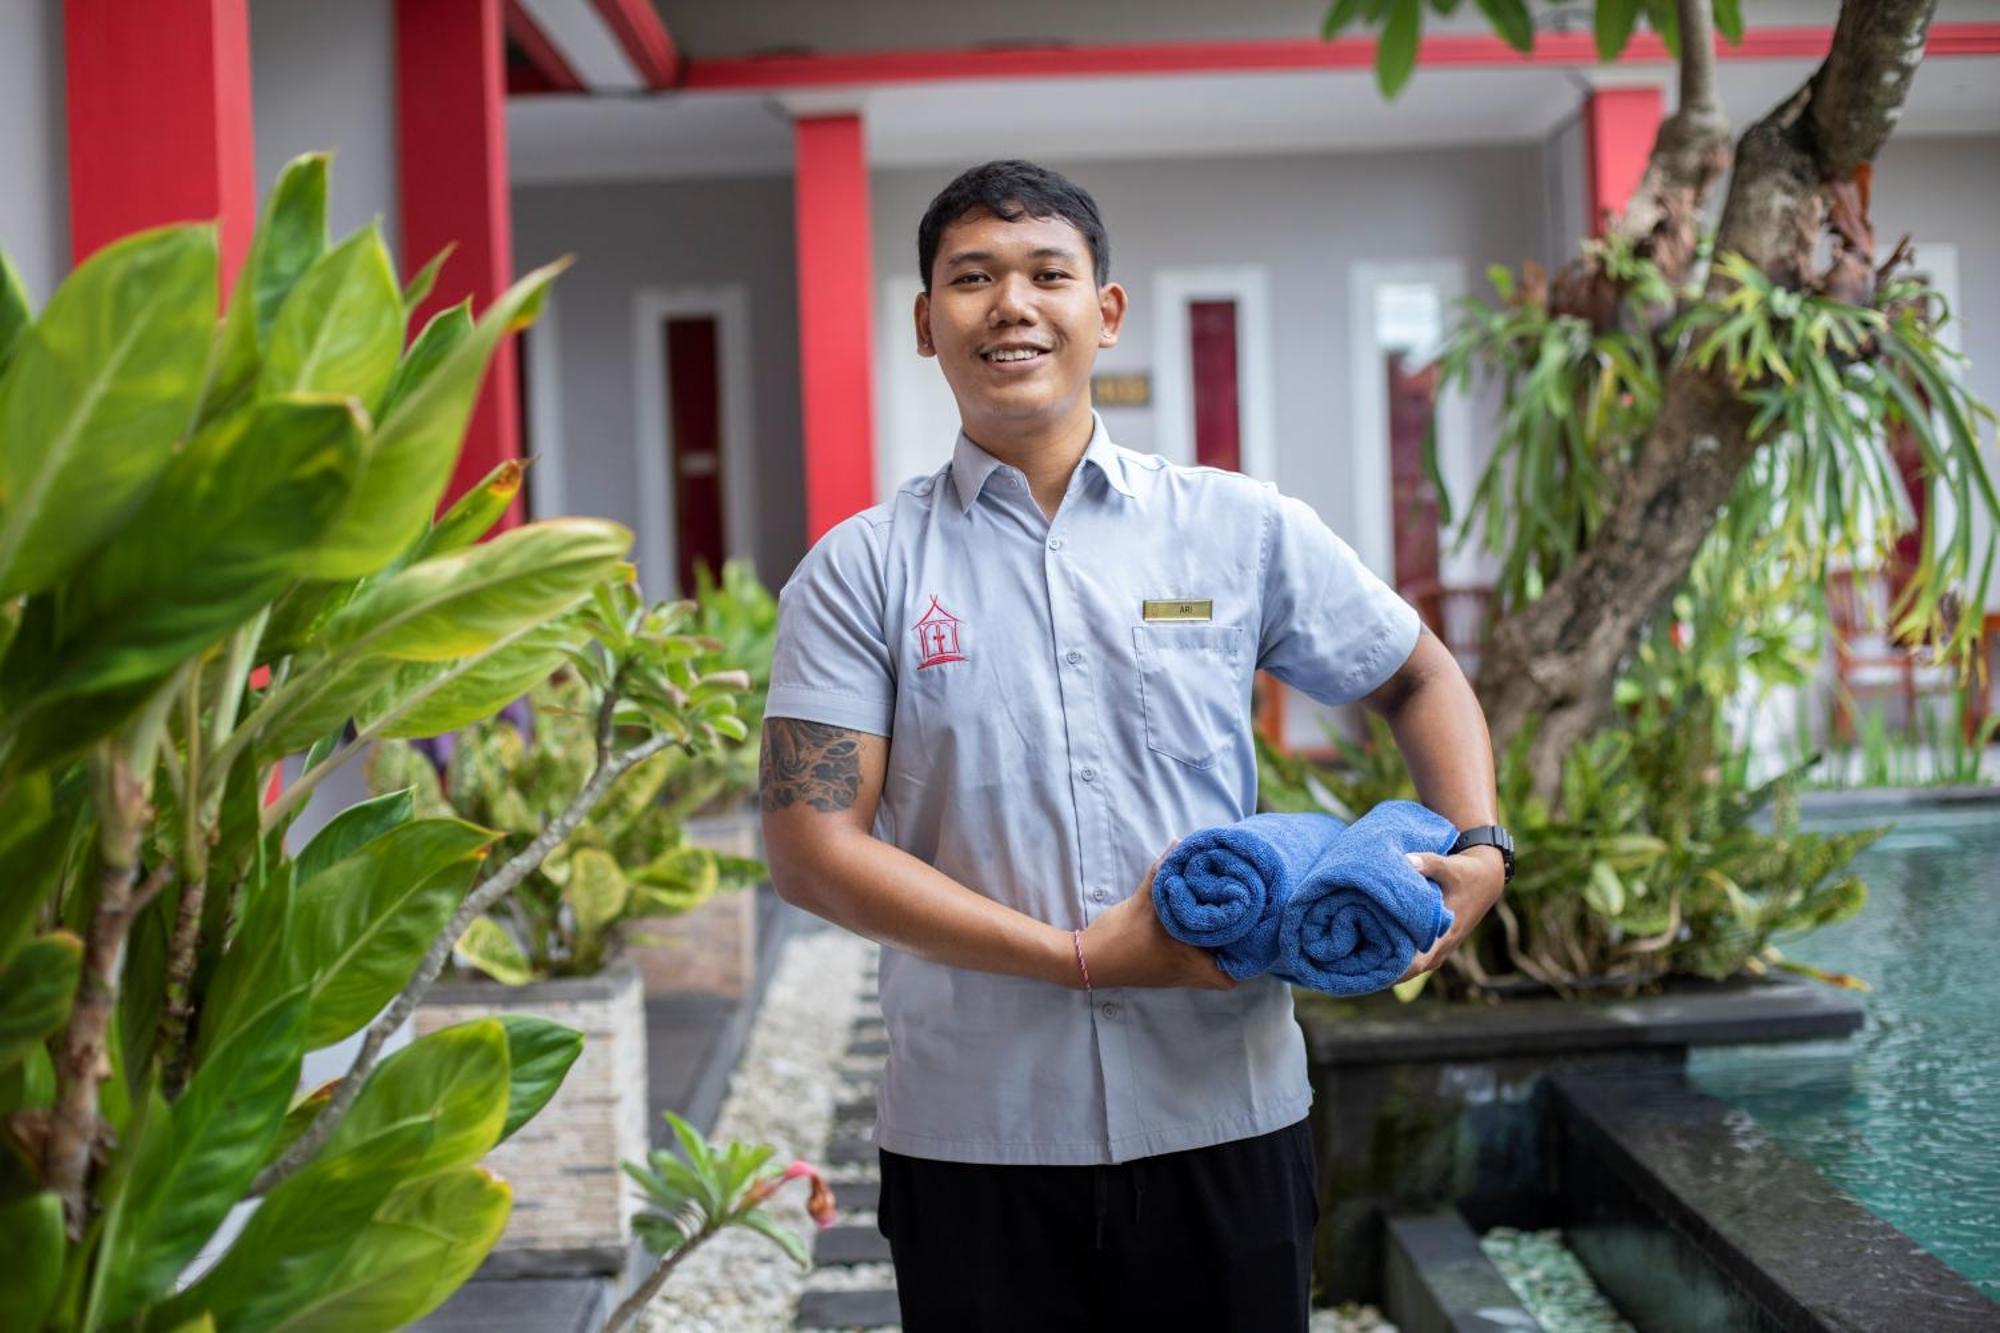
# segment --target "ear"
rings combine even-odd
[[[1126,291],[1119,283],[1109,283],[1100,288],[1099,297],[1101,318],[1103,326],[1100,347],[1110,347],[1116,345],[1128,309],[1128,299]]]
[[[928,292],[921,292],[916,299],[913,313],[915,329],[917,350],[920,355],[927,358],[935,358],[936,352],[931,334],[930,317],[930,298]]]

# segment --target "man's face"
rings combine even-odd
[[[1058,423],[1088,406],[1090,376],[1098,348],[1114,345],[1125,311],[1126,293],[1116,284],[1097,287],[1091,248],[1075,225],[1058,218],[1003,221],[981,208],[946,227],[933,264],[930,291],[919,297],[915,311],[918,351],[938,359],[968,428],[1013,429]]]

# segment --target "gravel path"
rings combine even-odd
[[[860,1006],[864,967],[875,946],[843,931],[823,930],[796,936],[786,944],[711,1137],[775,1145],[780,1163],[799,1156],[817,1164],[828,1142],[838,1092],[845,1086],[836,1071]],[[792,1313],[807,1276],[768,1239],[737,1228],[716,1237],[682,1264],[647,1311],[641,1326],[650,1333],[781,1333],[791,1327]],[[814,1228],[804,1209],[805,1188],[794,1182],[766,1206],[776,1220],[810,1242]]]
[[[1481,1246],[1518,1297],[1548,1333],[1633,1333],[1632,1328],[1599,1290],[1575,1254],[1567,1246],[1560,1230],[1529,1231],[1497,1226],[1481,1236]]]

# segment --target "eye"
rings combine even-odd
[[[1057,269],[1045,269],[1038,276],[1038,280],[1052,280],[1057,281],[1066,280],[1069,276],[1065,271]]]
[[[954,279],[952,285],[961,285],[977,281],[985,281],[985,275],[980,273],[965,273]]]

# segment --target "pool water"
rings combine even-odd
[[[1865,1027],[1851,1041],[1708,1049],[1693,1053],[1689,1074],[1705,1090],[1743,1108],[1783,1145],[1993,1296],[2000,1299],[2000,1048],[2000,805],[1810,818],[1808,828],[1829,831],[1894,825],[1854,866],[1870,888],[1869,902],[1857,918],[1781,946],[1793,959],[1859,976],[1871,984]]]

